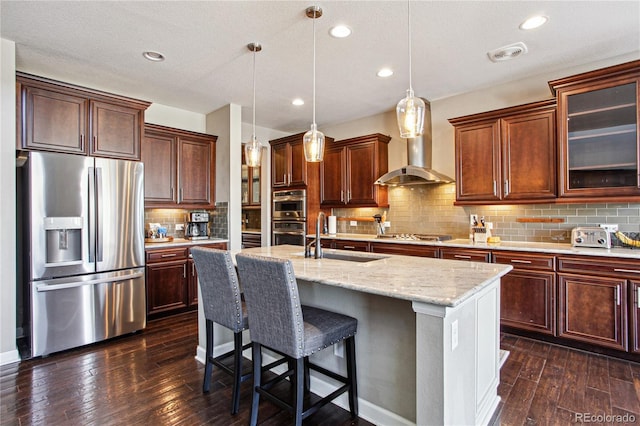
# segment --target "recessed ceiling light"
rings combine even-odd
[[[344,25],[339,25],[332,27],[329,32],[331,36],[335,37],[336,38],[343,38],[347,37],[351,35],[352,31],[348,26]]]
[[[304,100],[300,98],[297,98],[292,101],[292,104],[296,106],[300,106],[304,105]]]
[[[537,28],[543,25],[547,22],[549,18],[547,16],[539,15],[538,16],[534,16],[529,18],[522,23],[519,27],[520,29],[524,30],[528,30]]]
[[[377,76],[380,77],[384,78],[389,77],[392,75],[393,75],[393,70],[392,70],[389,68],[382,68],[377,72]]]
[[[152,51],[145,51],[144,53],[143,51],[143,56],[148,60],[156,62],[164,61],[165,59],[164,55],[158,52]]]

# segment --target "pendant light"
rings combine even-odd
[[[414,96],[412,84],[411,37],[411,17],[410,0],[408,0],[408,36],[409,58],[409,88],[407,91],[407,96],[398,103],[396,108],[398,124],[401,138],[414,138],[422,135],[424,126],[425,102],[421,99]]]
[[[316,46],[315,23],[315,19],[322,17],[322,9],[317,6],[311,6],[306,9],[306,15],[313,20],[313,121],[310,130],[305,133],[303,139],[303,143],[305,158],[307,162],[321,162],[323,159],[325,140],[325,136],[322,132],[318,131],[315,119],[315,110],[316,102],[315,98],[316,91],[315,87],[316,73]]]
[[[246,143],[244,148],[246,165],[250,167],[259,167],[261,163],[262,146],[258,141],[256,135],[256,130],[255,107],[256,102],[255,98],[256,88],[256,53],[261,51],[263,47],[258,43],[251,43],[247,45],[248,49],[253,52],[253,123],[251,140],[247,143]]]

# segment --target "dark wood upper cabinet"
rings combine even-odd
[[[150,124],[145,124],[145,135],[142,145],[142,160],[145,165],[145,207],[214,208],[215,200],[215,144],[217,136],[188,131]]]
[[[320,179],[321,207],[388,207],[388,194],[386,186],[374,185],[377,179],[388,171],[388,144],[391,138],[381,134],[373,134],[345,140],[337,141],[329,147],[325,147],[324,159],[320,166]]]
[[[556,164],[555,99],[544,101],[452,119],[448,120],[455,126],[456,204],[519,203],[528,203],[542,202],[556,197]]]
[[[20,85],[17,104],[19,123],[17,149],[38,150],[134,160],[140,160],[141,150],[140,144],[145,111],[149,103],[93,90],[18,72],[17,81]]]
[[[290,188],[305,188],[310,182],[308,167],[318,167],[308,165],[304,155],[303,140],[304,132],[270,141],[272,161],[271,165],[272,181],[272,187],[275,189]],[[333,139],[325,136],[325,149],[333,143]]]
[[[558,99],[558,115],[557,119],[559,152],[559,195],[565,202],[579,202],[605,200],[638,200],[640,195],[640,183],[638,178],[640,141],[638,127],[640,120],[639,98],[640,94],[640,61],[634,61],[549,82]]]

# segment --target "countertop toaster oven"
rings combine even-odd
[[[586,247],[603,248],[607,249],[611,248],[611,236],[606,230],[599,227],[579,227],[572,229],[571,235],[572,245],[575,247]]]

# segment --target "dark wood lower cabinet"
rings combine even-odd
[[[508,326],[550,335],[554,335],[556,329],[555,296],[556,289],[555,280],[555,272],[548,272],[513,270],[501,278],[501,324]]]
[[[187,293],[187,285],[188,281],[187,272],[187,268],[188,260],[184,259],[182,260],[148,264],[146,269],[147,295],[147,314],[151,315],[163,313],[169,311],[182,310],[188,306]]]
[[[640,354],[640,281],[630,281],[630,312],[629,319],[630,331],[629,335],[631,340],[629,350],[634,353]]]
[[[369,243],[366,241],[360,241],[338,240],[333,240],[332,248],[343,250],[347,250],[367,252],[369,251]]]
[[[439,254],[438,248],[434,246],[426,246],[411,244],[381,243],[372,242],[370,245],[370,251],[377,253],[396,254],[401,255],[425,257],[438,258]]]
[[[491,250],[474,249],[454,248],[444,248],[440,248],[440,258],[444,259],[455,260],[469,261],[482,262],[490,262],[491,258]]]
[[[153,319],[159,317],[197,309],[198,299],[198,277],[194,261],[190,257],[190,249],[186,247],[173,247],[175,248],[155,249],[147,250],[146,255],[147,260],[146,271],[147,305],[147,317]],[[227,248],[226,243],[201,244],[202,247],[216,248],[223,250]]]
[[[591,277],[583,275],[566,274],[560,273],[558,277],[559,292],[559,315],[558,336],[583,342],[625,351],[627,350],[626,308],[627,281],[621,278],[599,277]]]

